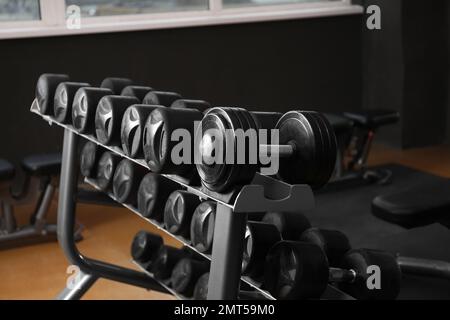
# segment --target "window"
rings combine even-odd
[[[40,5],[39,0],[0,0],[0,22],[7,21],[13,21],[36,20],[40,20]]]
[[[251,6],[257,6],[287,4],[293,4],[306,3],[317,2],[338,1],[340,0],[223,0],[223,6],[226,7],[230,7]]]

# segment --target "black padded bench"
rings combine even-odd
[[[56,176],[60,174],[62,158],[60,153],[53,153],[55,154],[50,154],[34,155],[27,157],[23,159],[21,164],[24,171],[28,174],[34,176]]]
[[[353,121],[356,126],[363,127],[371,130],[375,130],[380,127],[386,125],[397,123],[399,121],[400,117],[399,113],[395,111],[389,110],[384,110],[381,109],[377,110],[371,110],[356,112],[344,112],[343,115],[349,119]]]
[[[5,181],[10,180],[13,178],[15,173],[15,169],[13,165],[9,162],[3,159],[0,159],[0,181]]]

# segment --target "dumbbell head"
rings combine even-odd
[[[171,193],[179,188],[178,184],[160,175],[152,173],[147,173],[141,181],[138,191],[138,211],[145,217],[160,221],[162,220],[165,204],[168,197]]]
[[[292,184],[299,183],[305,183],[316,189],[320,188],[328,182],[334,170],[335,166],[337,151],[337,144],[335,135],[332,127],[326,118],[321,114],[317,112],[307,111],[292,111],[285,114],[279,121],[277,125],[279,132],[279,143],[282,145],[291,145],[294,149],[294,153],[289,157],[280,158],[280,167],[277,175],[284,181]]]
[[[195,130],[194,126],[196,121],[200,121],[204,115],[200,111],[193,109],[184,109],[156,108],[149,116],[146,122],[143,137],[143,150],[146,161],[151,171],[159,173],[185,175],[193,169],[194,150],[192,144],[188,144],[191,148],[190,155],[185,152],[177,153],[183,156],[183,159],[172,159],[172,151],[177,146],[179,147],[180,141],[172,141],[172,133],[176,130],[183,130],[191,139],[194,135]],[[177,164],[175,160],[183,160],[183,163]],[[186,156],[191,158],[185,159]]]
[[[69,81],[69,76],[64,74],[42,74],[39,78],[37,84],[35,93],[39,108],[39,113],[46,115],[52,115],[54,111],[54,99],[56,90],[60,83]]]
[[[174,267],[181,259],[189,257],[189,253],[185,250],[179,249],[173,247],[167,246],[161,246],[156,255],[151,267],[151,271],[156,279],[161,280],[165,280],[170,278]]]
[[[195,109],[204,112],[209,109],[211,108],[211,106],[208,102],[200,100],[179,99],[179,100],[174,101],[171,106],[171,108],[178,109]]]
[[[131,250],[131,254],[134,260],[140,263],[151,263],[154,257],[160,248],[163,244],[163,240],[161,236],[144,231],[139,231],[135,236],[132,242]]]
[[[110,77],[104,79],[101,84],[101,87],[104,88],[110,89],[113,93],[115,95],[120,95],[125,87],[133,85],[133,81],[129,79],[125,78],[120,78]]]
[[[361,249],[349,251],[342,260],[341,268],[355,271],[356,275],[355,281],[348,283],[340,283],[339,288],[345,292],[358,299],[365,300],[394,300],[398,295],[400,290],[402,273],[395,256],[389,253],[377,250]],[[375,274],[368,267],[378,267],[380,272],[379,277],[380,285],[381,289],[370,289],[368,285],[368,278]]]
[[[329,262],[329,265],[334,267],[339,265],[340,261],[344,256],[351,248],[350,242],[346,235],[339,231],[335,230],[329,230],[314,228],[310,228],[302,233],[299,239],[300,241],[315,244],[319,246],[323,250],[327,257]]]
[[[257,279],[264,275],[264,264],[266,256],[271,247],[281,240],[281,236],[276,226],[267,223],[257,222],[248,222],[245,236],[242,266],[242,273],[249,276],[254,279]]]
[[[164,222],[166,230],[173,234],[180,235],[185,237],[189,237],[190,231],[190,225],[193,213],[197,207],[201,202],[198,196],[187,191],[178,190],[171,193],[167,200],[164,211]]]
[[[112,95],[112,91],[108,89],[104,88],[83,87],[78,90],[74,98],[72,109],[72,122],[73,126],[78,132],[86,134],[93,134],[95,129],[95,115],[97,107],[99,103],[102,98],[108,95]]]
[[[103,191],[108,191],[111,187],[116,167],[119,162],[120,162],[121,158],[115,154],[109,151],[105,151],[100,158],[98,162],[96,182],[98,187]]]
[[[105,150],[92,141],[87,141],[84,145],[81,152],[80,159],[80,172],[82,176],[89,178],[95,178],[97,175],[97,168],[99,159]]]
[[[122,119],[121,130],[121,140],[122,148],[125,154],[133,158],[143,158],[142,143],[142,133],[144,128],[145,122],[149,114],[156,108],[165,108],[161,106],[139,105],[134,105],[129,107],[128,107],[124,114]]]
[[[71,118],[72,114],[72,107],[74,100],[74,98],[78,90],[83,87],[87,87],[91,86],[87,83],[69,82],[64,82],[59,84],[56,90],[54,100],[54,115],[56,120],[62,123],[73,123]]]
[[[142,166],[138,165],[127,159],[122,159],[119,163],[116,168],[114,175],[113,182],[113,193],[116,198],[119,202],[133,205],[133,206],[137,204],[137,195],[140,183],[145,174],[149,171]]]
[[[205,253],[211,251],[213,242],[215,222],[216,207],[216,203],[212,201],[205,201],[198,206],[194,212],[191,222],[190,230],[190,234],[192,245],[199,251]]]
[[[207,298],[208,290],[209,276],[209,272],[204,274],[198,279],[194,289],[193,296],[194,300],[206,300]]]
[[[171,279],[172,288],[177,292],[191,298],[194,292],[195,286],[198,280],[204,273],[209,271],[209,263],[205,261],[199,261],[192,259],[188,258],[184,258],[179,261],[174,268],[172,272]]]
[[[138,99],[134,97],[116,96],[105,96],[100,101],[96,111],[95,122],[96,136],[100,143],[108,145],[120,146],[121,139],[120,134],[122,119],[124,113],[129,106],[139,103]]]
[[[264,278],[264,288],[270,292],[276,299],[296,299],[319,298],[327,287],[329,274],[329,266],[325,255],[321,249],[316,245],[302,242],[282,241],[271,248],[266,259]]]
[[[283,239],[288,240],[297,241],[302,233],[307,229],[311,228],[311,224],[309,220],[302,214],[297,212],[269,212],[264,215],[262,222],[270,223],[276,226],[281,234]]]
[[[136,97],[139,101],[143,101],[143,100],[147,94],[154,90],[150,87],[142,86],[127,86],[122,90],[121,95],[124,96]]]
[[[170,107],[176,100],[182,99],[180,95],[176,93],[172,92],[152,91],[151,91],[147,93],[142,102],[143,104],[152,105],[161,105],[166,107]]]

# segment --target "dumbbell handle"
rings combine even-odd
[[[399,256],[397,258],[397,262],[400,267],[402,272],[408,274],[412,274],[432,277],[439,278],[450,279],[450,263],[444,261],[423,259],[410,257],[405,257]]]
[[[355,271],[351,269],[349,270],[342,269],[338,268],[330,268],[329,271],[329,282],[350,283],[354,282],[356,278],[357,275]]]
[[[295,150],[294,146],[289,144],[283,145],[273,145],[261,144],[259,150],[260,155],[266,156],[277,155],[284,158],[292,156]]]

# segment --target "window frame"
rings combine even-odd
[[[228,24],[283,20],[357,14],[363,13],[363,7],[351,3],[351,0],[346,0],[284,4],[229,7],[224,8],[221,0],[209,0],[209,9],[154,13],[92,17],[82,17],[81,29],[67,29],[66,24],[65,14],[66,9],[65,0],[40,0],[40,6],[41,20],[0,22],[0,39],[71,35],[146,30]]]

